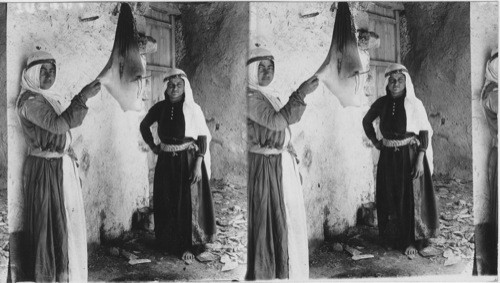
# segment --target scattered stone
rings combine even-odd
[[[116,247],[111,247],[109,250],[110,254],[114,256],[119,256],[120,254],[120,249]]]
[[[227,263],[231,261],[229,255],[225,254],[220,258],[220,262],[223,263]]]
[[[229,225],[228,221],[218,220],[216,220],[216,224],[220,226],[223,226],[224,227]]]
[[[440,188],[439,190],[439,194],[445,195],[449,193],[449,190],[444,188]]]
[[[450,258],[454,256],[453,250],[451,249],[446,249],[443,254],[443,257],[448,258]]]
[[[209,262],[213,261],[217,259],[217,256],[209,252],[204,252],[195,257],[199,260],[197,261],[204,262]]]
[[[134,260],[138,259],[138,256],[135,255],[122,249],[121,251],[121,255],[125,257],[126,259],[130,260]]]
[[[344,245],[344,250],[346,251],[352,256],[360,255],[361,253],[360,251],[347,245]]]
[[[134,265],[144,263],[149,263],[152,261],[148,259],[132,259],[127,262],[131,265]]]
[[[359,254],[361,255],[356,255],[352,256],[352,259],[356,261],[359,260],[365,259],[372,258],[375,256],[371,254]]]
[[[236,205],[229,208],[231,211],[237,212],[241,211],[241,207],[238,205]]]
[[[223,247],[221,243],[217,241],[218,242],[211,243],[207,243],[206,246],[209,250],[219,250],[223,248]]]
[[[343,251],[343,248],[342,244],[338,243],[334,243],[333,246],[333,250],[339,252]]]
[[[445,261],[444,266],[448,266],[456,264],[459,262],[460,262],[461,258],[457,256],[454,256],[449,258]]]
[[[419,251],[419,254],[424,257],[433,257],[438,255],[442,253],[442,251],[433,247],[429,246]]]
[[[232,261],[225,263],[221,270],[223,272],[232,270],[238,267],[238,262]]]

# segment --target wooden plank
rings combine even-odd
[[[378,66],[385,67],[386,67],[391,64],[395,62],[387,61],[375,60],[371,59],[373,60],[370,60],[370,65],[373,66],[380,67]]]
[[[383,7],[377,6],[379,5],[375,5],[366,12],[380,16],[392,18],[393,16],[393,10],[391,9],[387,9]]]
[[[401,59],[400,42],[400,22],[399,11],[394,11],[395,16],[396,20],[395,29],[395,43],[396,61],[397,63],[401,63]]]
[[[149,8],[150,6],[151,10],[157,12],[172,15],[180,15],[181,13],[176,4],[172,3],[158,2],[153,2],[149,3]]]
[[[149,64],[147,65],[147,69],[148,71],[157,72],[166,72],[164,71],[168,70],[169,66],[165,66]]]
[[[172,55],[171,58],[171,65],[174,69],[176,66],[176,58],[175,37],[175,31],[171,32],[171,41],[170,39],[171,46],[170,51]],[[173,26],[175,27],[175,19],[174,15],[171,15],[170,17],[172,25]]]
[[[369,12],[368,13],[369,19],[372,20],[378,21],[385,22],[392,24],[395,24],[396,22],[397,21],[393,18],[388,17],[384,16],[383,16]]]
[[[158,26],[169,29],[173,29],[173,25],[164,21],[157,19],[146,15],[144,16],[146,19],[146,24],[149,25],[153,25]]]
[[[400,2],[374,2],[377,6],[391,10],[404,10],[404,7],[402,3]]]

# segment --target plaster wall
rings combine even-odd
[[[7,71],[5,67],[0,68],[0,94],[2,94],[0,97],[0,189],[7,189],[7,151],[8,147],[7,140],[7,125],[6,102],[7,101],[5,93],[6,93],[6,83]],[[6,34],[7,4],[3,3],[4,4],[0,4],[0,66],[6,66]]]
[[[347,227],[355,225],[357,209],[364,203],[374,201],[374,180],[371,147],[367,142],[362,126],[362,119],[368,108],[369,102],[365,101],[363,107],[358,108],[354,107],[343,108],[337,98],[324,86],[320,83],[318,89],[306,97],[307,108],[300,122],[291,126],[292,134],[292,141],[300,159],[300,172],[303,178],[303,192],[306,209],[310,247],[314,247],[325,238],[344,232]],[[250,4],[250,48],[254,48],[256,43],[271,51],[275,58],[275,74],[273,84],[281,93],[281,98],[286,101],[289,95],[304,81],[314,74],[327,56],[331,41],[335,16],[330,10],[332,2],[297,2],[281,3],[261,2]],[[359,19],[366,21],[367,15],[351,7],[351,11],[354,15],[356,24],[359,28]],[[313,17],[300,17],[309,14],[320,13]]]
[[[9,185],[9,227],[11,232],[19,231],[22,226],[22,218],[23,204],[21,191],[22,167],[27,150],[15,110],[15,102],[20,90],[20,76],[28,56],[37,49],[51,52],[59,65],[55,87],[59,93],[70,98],[75,95],[88,83],[95,79],[106,63],[111,53],[118,16],[112,13],[118,3],[8,3],[7,32],[9,36],[7,42],[7,100]],[[73,146],[79,158],[79,168],[83,186],[82,190],[85,206],[88,242],[98,242],[106,238],[113,238],[130,228],[132,213],[136,208],[148,205],[148,178],[146,153],[140,147],[139,123],[143,113],[123,112],[117,103],[103,87],[98,95],[87,102],[89,111],[82,125],[72,130],[73,138]],[[99,16],[98,20],[88,21],[79,20],[95,16]]]
[[[470,41],[471,35],[469,17],[470,10],[468,2],[415,2],[404,3],[406,23],[402,30],[403,43],[402,58],[403,63],[408,69],[413,81],[417,98],[422,100],[434,132],[433,140],[434,158],[434,174],[440,174],[455,178],[472,180],[472,136],[470,84],[470,68],[471,56]]]
[[[212,3],[195,3],[183,4],[179,6],[182,14],[177,18],[176,37],[176,43],[177,65],[186,72],[192,86],[195,100],[201,107],[212,135],[212,141],[210,146],[212,158],[212,177],[243,185],[247,183],[246,150],[246,95],[246,55],[248,43],[248,10],[249,4],[245,2],[214,2]]]
[[[498,2],[470,2],[470,9],[471,41],[470,40],[471,60],[470,64],[471,72],[472,117],[473,149],[473,179],[474,201],[474,224],[480,224],[489,220],[490,215],[487,214],[487,206],[484,205],[490,197],[487,187],[487,162],[488,154],[491,143],[491,136],[484,115],[480,99],[480,94],[484,81],[485,68],[487,60],[489,59],[491,50],[498,46]]]

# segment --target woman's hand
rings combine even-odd
[[[97,79],[87,85],[80,91],[80,95],[85,99],[85,101],[93,97],[100,91],[101,87],[100,81]]]
[[[159,144],[151,148],[152,152],[157,155],[161,152],[161,148]]]
[[[415,179],[419,178],[419,177],[423,176],[424,172],[424,167],[423,162],[424,152],[422,151],[420,152],[419,153],[416,162],[412,171],[412,178]]]
[[[383,145],[382,140],[378,140],[378,141],[374,143],[375,148],[378,148],[376,149],[381,150]]]
[[[191,184],[195,184],[200,181],[201,181],[202,177],[202,169],[201,167],[203,158],[202,157],[198,157],[195,164],[190,178],[191,182]]]
[[[309,79],[305,81],[301,84],[297,90],[297,91],[306,95],[312,92],[318,87],[319,83],[318,77],[314,76]]]

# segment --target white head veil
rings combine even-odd
[[[407,119],[407,123],[406,128],[407,132],[412,132],[418,135],[420,131],[428,131],[429,139],[426,154],[431,174],[433,173],[433,158],[432,139],[433,131],[427,116],[426,111],[421,100],[416,97],[414,87],[410,76],[405,66],[395,63],[393,63],[386,68],[385,75],[384,91],[387,87],[389,78],[391,73],[399,72],[405,75],[406,81],[406,95],[404,103]]]
[[[27,61],[27,67],[23,70],[21,80],[21,90],[18,100],[22,94],[28,90],[35,93],[41,94],[52,106],[59,116],[68,106],[70,102],[60,95],[53,91],[55,85],[57,80],[58,74],[58,70],[56,62],[54,58],[50,53],[43,51],[37,51],[30,56]],[[45,63],[52,63],[56,68],[56,76],[53,84],[51,88],[45,90],[40,88],[40,74],[41,66]]]
[[[498,83],[498,50],[496,47],[491,53],[491,57],[488,61],[486,66],[485,75],[486,80],[485,85],[489,82],[493,82]]]
[[[200,106],[194,101],[192,89],[185,73],[185,72],[179,69],[170,68],[165,72],[164,83],[164,91],[166,88],[170,77],[179,76],[184,82],[184,94],[185,96],[183,106],[183,112],[185,119],[185,136],[190,137],[196,140],[200,136],[207,136],[207,148],[204,156],[204,160],[209,180],[211,176],[211,162],[210,147],[211,135],[209,130],[203,113]]]
[[[268,100],[272,105],[275,110],[278,111],[284,106],[282,101],[279,98],[279,92],[273,87],[274,78],[269,85],[265,86],[260,86],[258,80],[258,66],[262,60],[269,60],[274,62],[274,57],[269,50],[259,47],[250,51],[249,59],[247,62],[247,66],[248,86],[252,89],[257,90],[263,94]]]

